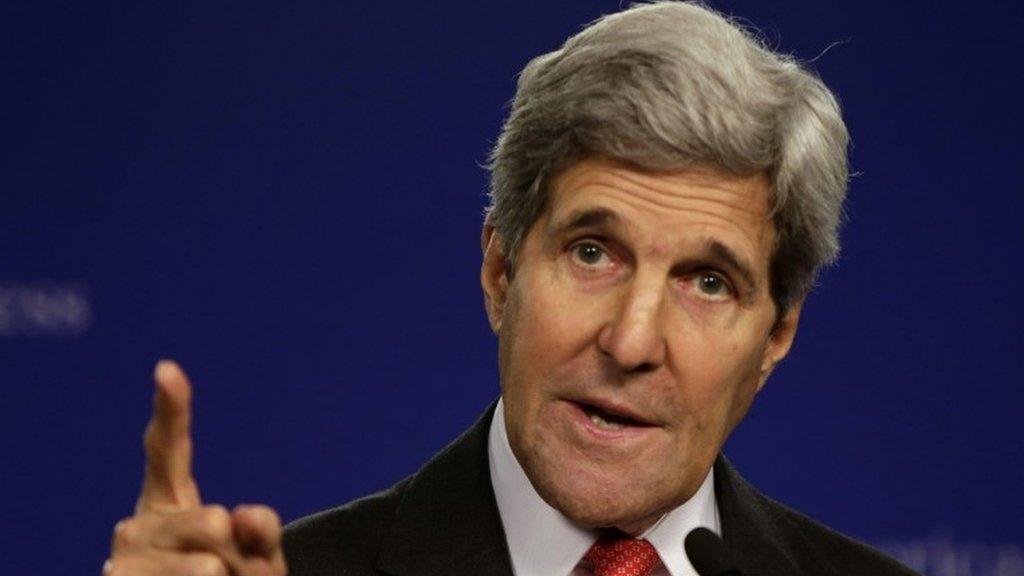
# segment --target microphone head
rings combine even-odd
[[[709,529],[702,527],[698,527],[690,532],[686,537],[684,543],[685,550],[690,562],[700,576],[740,576],[741,573],[728,551],[722,539]]]

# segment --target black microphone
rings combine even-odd
[[[685,538],[684,547],[689,560],[700,576],[742,576],[741,572],[730,556],[724,543],[715,533],[706,528],[698,527],[690,532]]]

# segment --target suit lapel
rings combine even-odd
[[[410,481],[397,508],[395,521],[383,544],[377,566],[379,570],[398,576],[428,576],[438,574],[449,576],[513,576],[506,542],[491,484],[487,445],[488,431],[494,409],[493,403],[482,417],[466,432],[426,464]]]

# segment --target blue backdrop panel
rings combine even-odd
[[[288,520],[390,485],[469,425],[497,392],[495,341],[486,325],[478,283],[479,233],[487,176],[481,166],[501,124],[521,66],[619,3],[593,0],[555,2],[59,3],[22,1],[0,7],[0,495],[0,553],[10,574],[95,574],[106,556],[112,523],[131,512],[142,472],[141,432],[149,415],[152,365],[159,356],[179,358],[196,383],[196,472],[207,501],[268,502]],[[1020,151],[1024,9],[1017,2],[848,2],[720,0],[712,4],[762,27],[771,43],[812,63],[841,99],[853,138],[853,177],[843,256],[810,298],[793,354],[775,375],[726,449],[739,468],[766,492],[840,529],[888,548],[929,575],[1024,575],[1024,467],[1021,249],[1024,245]]]

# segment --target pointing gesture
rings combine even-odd
[[[195,508],[201,504],[197,486],[191,472],[192,444],[190,429],[191,425],[191,387],[186,377],[177,364],[171,361],[160,361],[156,366],[154,373],[156,388],[154,399],[153,414],[144,434],[144,442],[147,458],[143,487],[136,507],[136,513],[151,511],[157,512],[178,508]]]
[[[172,361],[161,361],[156,366],[154,376],[156,387],[153,415],[146,429],[144,440],[147,460],[143,485],[133,516],[119,522],[115,528],[110,558],[102,569],[105,576],[190,575],[213,576],[284,576],[286,569],[281,544],[281,525],[277,514],[268,507],[255,505],[238,506],[231,512],[218,505],[202,506],[197,485],[192,475],[191,402],[191,385],[180,367]]]

